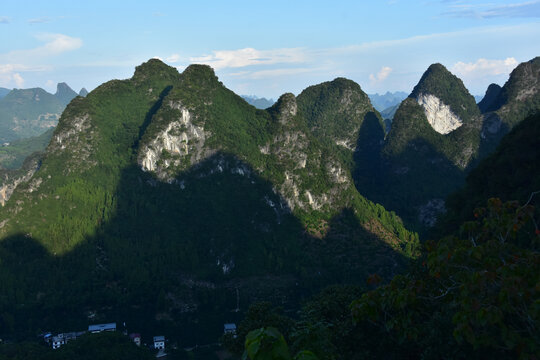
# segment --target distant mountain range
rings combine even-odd
[[[10,142],[19,139],[37,136],[41,134],[48,129],[56,125],[65,107],[77,94],[66,83],[59,83],[55,95],[51,94],[40,88],[22,89],[18,89],[8,90],[7,94],[0,99],[0,143]]]
[[[6,88],[1,88],[0,86],[0,99],[7,95],[11,90]]]
[[[260,98],[254,95],[241,95],[241,96],[245,101],[259,109],[265,109],[271,107],[275,102],[276,101],[272,99]]]
[[[400,104],[408,95],[407,93],[400,91],[395,92],[387,92],[384,94],[379,95],[378,93],[374,94],[368,94],[371,102],[374,108],[380,112],[382,112],[389,108],[393,107]]]

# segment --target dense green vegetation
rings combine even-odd
[[[51,138],[54,131],[54,127],[37,136],[13,141],[9,145],[0,147],[0,169],[6,169],[11,170],[20,168],[27,157],[36,152],[43,152],[47,146]]]
[[[459,234],[444,237],[436,242],[426,242],[426,253],[408,273],[396,276],[389,284],[380,286],[380,278],[375,274],[368,279],[368,283],[379,288],[367,292],[349,304],[351,291],[344,288],[334,288],[329,292],[323,293],[302,309],[301,320],[292,321],[274,312],[260,312],[261,305],[249,311],[240,328],[241,333],[249,326],[273,326],[268,340],[264,334],[270,328],[262,328],[248,333],[245,343],[246,353],[252,360],[284,351],[288,342],[293,349],[306,349],[318,359],[486,359],[535,359],[540,349],[540,340],[537,328],[539,321],[538,307],[540,272],[538,249],[540,233],[536,223],[533,206],[510,202],[504,203],[498,199],[489,199],[487,207],[475,209],[476,220],[464,223]],[[258,345],[255,350],[249,348]]]
[[[478,102],[478,106],[481,112],[484,113],[488,111],[493,105],[499,95],[502,88],[499,85],[495,84],[490,84],[488,87],[484,96],[480,102]]]
[[[344,332],[335,337],[333,331],[302,345],[302,349],[312,350],[320,359],[386,358],[391,359],[463,359],[508,358],[535,359],[540,349],[537,327],[540,320],[538,310],[540,272],[538,251],[540,243],[539,212],[532,204],[538,204],[539,179],[538,162],[539,116],[535,115],[525,120],[503,139],[497,151],[482,162],[469,176],[465,188],[454,194],[449,202],[450,210],[435,241],[426,241],[424,253],[406,273],[395,276],[389,284],[381,283],[381,279],[376,273],[368,278],[368,285],[377,288],[356,296],[351,307],[338,288],[325,292],[311,300],[317,311],[303,309],[300,317],[323,312],[329,314],[322,323],[339,326]],[[273,326],[279,329],[288,343],[295,343],[295,330],[300,322],[284,319],[275,309],[272,317],[259,304],[258,311],[249,311],[239,328],[241,335],[247,327]],[[346,353],[347,344],[355,344],[354,354]],[[344,325],[342,319],[354,320],[352,327]],[[504,199],[520,199],[505,202],[489,196],[500,196]],[[352,339],[337,346],[339,340]],[[462,214],[470,210],[470,216]]]
[[[74,340],[70,341],[65,345],[55,350],[43,343],[32,343],[6,344],[0,345],[0,359],[4,360],[69,360],[73,359],[84,360],[106,359],[117,360],[141,360],[145,359],[150,360],[155,358],[154,354],[147,349],[137,347],[127,336],[114,332],[112,333],[88,334]]]
[[[484,121],[482,135],[482,141],[481,156],[484,157],[492,153],[504,135],[508,133],[511,129],[527,117],[537,112],[540,107],[540,92],[538,91],[540,74],[540,56],[529,61],[522,63],[515,68],[510,75],[509,79],[485,108]]]
[[[359,191],[367,197],[398,213],[410,228],[423,232],[435,222],[436,217],[441,210],[442,199],[463,184],[466,171],[476,164],[480,147],[481,117],[477,105],[460,80],[439,64],[434,64],[429,67],[409,97],[402,102],[396,112],[392,121],[391,128],[381,146],[363,149],[356,154],[355,182]],[[422,94],[430,94],[437,97],[462,119],[463,125],[448,134],[441,134],[434,130],[427,120],[423,107],[417,103],[416,98]]]
[[[527,202],[532,193],[540,190],[540,151],[539,143],[540,135],[540,112],[529,117],[519,124],[503,139],[494,153],[485,160],[467,176],[465,187],[450,196],[447,201],[448,213],[441,221],[439,232],[448,232],[455,228],[464,221],[473,220],[473,210],[485,203],[491,197],[498,197],[504,201],[517,200],[521,203]],[[538,195],[530,199],[530,204],[537,205],[539,200]]]
[[[85,328],[89,321],[130,321],[139,332],[160,332],[186,346],[214,342],[222,330],[222,323],[237,320],[242,313],[231,313],[240,298],[241,309],[260,299],[278,300],[289,309],[297,308],[299,300],[327,285],[338,282],[358,282],[374,271],[389,279],[417,254],[418,236],[404,228],[398,216],[363,198],[349,181],[336,182],[327,170],[333,166],[351,179],[352,152],[319,133],[312,134],[309,123],[325,127],[323,116],[313,120],[301,110],[289,117],[287,110],[297,100],[287,95],[268,111],[257,110],[223,86],[208,66],[189,66],[182,74],[154,59],[138,67],[132,79],[105,83],[84,98],[73,99],[64,112],[39,168],[28,183],[20,184],[0,215],[2,238],[0,242],[0,281],[5,285],[0,291],[0,328],[4,336],[21,339],[45,330]],[[172,181],[158,180],[156,172],[143,172],[138,162],[144,148],[181,115],[176,103],[189,111],[192,125],[203,127],[207,135],[200,158],[183,157],[179,165],[166,168]],[[363,99],[358,86],[344,80],[337,80],[338,92],[329,87],[322,99],[334,107],[340,96]],[[286,171],[293,176],[299,194],[293,209],[284,198],[294,192],[283,193]],[[316,210],[309,207],[306,193],[309,189],[314,197],[329,193],[333,198]],[[373,108],[359,103],[363,110],[355,120],[359,125]],[[297,149],[307,156],[306,167],[298,166]],[[162,152],[161,165],[178,154]],[[331,109],[317,108],[331,122]],[[302,141],[289,142],[286,134],[297,136]],[[369,120],[380,125],[380,117],[370,114]]]

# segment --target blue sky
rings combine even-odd
[[[134,67],[150,58],[157,57],[182,71],[189,63],[205,63],[213,66],[221,81],[234,92],[275,98],[285,92],[299,93],[305,87],[340,76],[355,80],[368,93],[391,91],[410,91],[430,63],[439,62],[461,78],[472,94],[483,94],[490,82],[504,84],[511,70],[519,63],[540,55],[540,1],[506,0],[466,1],[453,0],[305,1],[212,1],[208,0],[190,1],[53,1],[2,0],[0,8],[0,87],[16,88],[41,87],[53,92],[57,82],[65,81],[77,91],[83,86],[90,90],[107,80],[132,77]]]

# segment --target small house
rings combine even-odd
[[[224,325],[224,334],[229,334],[236,335],[236,324],[234,323],[227,323],[225,324]]]
[[[93,333],[99,333],[105,331],[116,331],[116,323],[109,323],[105,324],[101,324],[91,325],[88,327],[88,332]]]
[[[154,345],[154,349],[164,349],[165,347],[165,337],[163,336],[154,336],[153,339]]]
[[[141,335],[138,333],[133,333],[129,335],[130,339],[138,346],[142,345],[141,344]]]
[[[59,348],[66,343],[66,340],[63,335],[65,334],[58,334],[57,336],[53,336],[52,339],[52,347],[53,349],[57,349]]]

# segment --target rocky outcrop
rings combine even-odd
[[[455,114],[451,110],[449,106],[443,103],[440,99],[433,95],[429,94],[420,94],[417,99],[418,104],[422,106],[429,123],[435,131],[441,134],[447,134],[460,127],[463,123],[461,119]]]
[[[293,117],[297,115],[298,108],[295,96],[291,93],[286,93],[281,96],[273,107],[278,113],[278,119],[281,124],[287,124]]]
[[[168,101],[168,107],[177,113],[176,119],[170,122],[161,130],[151,137],[151,140],[141,146],[139,152],[138,163],[143,171],[151,172],[155,172],[157,177],[161,180],[171,182],[180,170],[184,170],[188,167],[197,163],[214,152],[205,147],[205,141],[209,137],[210,133],[204,130],[203,126],[195,125],[192,121],[193,117],[192,113],[179,102]]]
[[[29,192],[35,191],[40,185],[43,180],[39,178],[33,179],[32,178],[34,174],[39,168],[41,159],[36,156],[27,159],[21,169],[13,171],[6,172],[0,186],[0,205],[4,206],[11,196],[16,188],[22,183],[28,182],[31,179],[33,180],[27,190]]]

